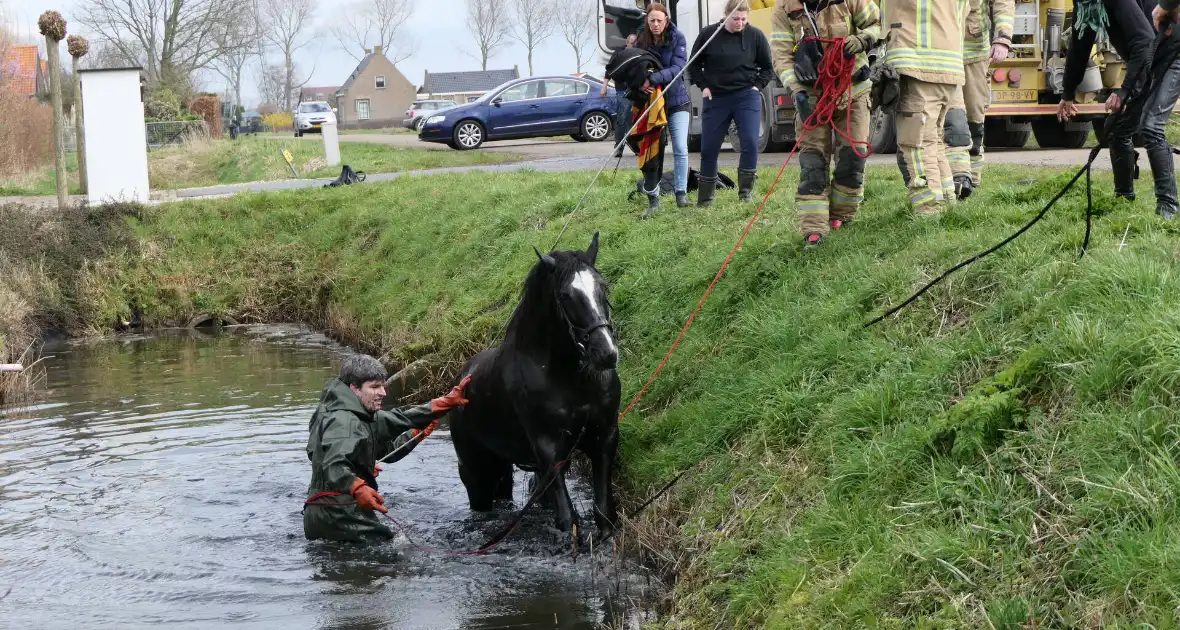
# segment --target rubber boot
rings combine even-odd
[[[697,207],[705,208],[711,206],[714,197],[716,185],[718,181],[718,177],[707,177],[702,175],[698,177],[698,186]]]
[[[1136,197],[1134,185],[1137,153],[1132,149],[1119,149],[1112,146],[1109,151],[1114,179],[1114,188],[1115,196],[1134,201]]]
[[[684,208],[689,206],[690,204],[688,200],[686,192],[676,192],[675,194],[676,204],[678,208]]]
[[[739,202],[750,202],[752,198],[752,193],[757,174],[757,170],[738,169],[738,196]]]
[[[956,175],[954,178],[956,197],[960,200],[964,200],[970,197],[974,191],[974,184],[970,177],[966,175]]]
[[[648,198],[649,203],[645,212],[641,215],[641,219],[649,219],[659,208],[660,203],[659,196],[659,189],[657,185],[655,192],[644,191]]]

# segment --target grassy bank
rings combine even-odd
[[[154,150],[148,153],[150,182],[153,189],[176,189],[294,178],[281,153],[286,148],[292,155],[295,171],[300,178],[337,177],[341,167],[327,167],[323,157],[323,143],[318,141],[258,136],[243,136],[236,140],[196,140],[181,146]],[[348,142],[340,144],[342,162],[367,173],[385,173],[434,168],[510,162],[520,160],[520,156],[504,153],[443,151],[385,146],[378,144]],[[54,171],[52,167],[0,182],[0,196],[55,195]],[[67,159],[71,193],[78,193],[76,157],[72,152]]]
[[[803,255],[788,200],[797,171],[787,172],[778,193],[664,374],[623,426],[621,485],[638,498],[698,459],[704,462],[628,531],[628,541],[679,578],[668,627],[1081,627],[1138,622],[1174,626],[1180,579],[1179,472],[1180,298],[1178,228],[1156,222],[1149,201],[1115,204],[1106,174],[1095,179],[1099,217],[1090,254],[1078,261],[1084,193],[1071,193],[1043,223],[1004,250],[966,269],[896,318],[865,331],[862,324],[946,267],[1014,230],[1054,194],[1064,179],[1045,171],[992,168],[984,191],[939,221],[914,221],[905,210],[905,194],[894,168],[869,173],[866,209],[854,224]],[[451,367],[497,337],[513,308],[524,273],[560,230],[591,175],[520,173],[407,178],[394,184],[247,196],[147,208],[141,216],[105,217],[134,238],[79,267],[75,327],[104,329],[138,303],[151,323],[181,322],[198,312],[226,313],[242,321],[303,320],[384,355],[394,367],[428,355]],[[624,199],[634,174],[607,178],[573,223],[562,245],[584,247],[594,230],[602,230],[601,270],[613,284],[625,394],[633,394],[653,369],[723,259],[753,206],[737,206],[729,192],[715,208],[680,213],[669,204],[651,222],[636,221],[640,206]]]

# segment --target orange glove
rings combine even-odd
[[[362,509],[371,510],[377,510],[383,513],[389,512],[383,505],[383,497],[373,488],[365,484],[364,480],[358,478],[354,481],[350,494],[357,500],[357,506]]]
[[[435,413],[442,413],[448,411],[453,408],[468,404],[469,401],[463,397],[463,393],[471,379],[471,375],[466,375],[463,380],[446,395],[435,399],[430,402],[431,411]]]
[[[439,420],[435,420],[424,429],[420,430],[416,429],[411,430],[411,434],[412,438],[420,441],[428,437],[439,425]]]

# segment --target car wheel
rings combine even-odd
[[[459,150],[470,150],[475,149],[481,146],[485,139],[485,132],[483,127],[478,121],[469,119],[460,122],[456,126],[453,133],[454,143]]]
[[[571,134],[569,137],[578,142],[587,142],[588,138],[581,134]]]
[[[415,130],[420,134],[425,125],[425,117],[420,117],[415,121],[414,126]]]
[[[612,130],[612,123],[609,116],[605,112],[595,111],[586,115],[583,119],[580,127],[581,131],[580,135],[589,141],[598,142],[606,139],[610,134]]]
[[[298,138],[302,136],[302,132],[298,130],[297,129],[294,133],[294,135],[297,139]]]

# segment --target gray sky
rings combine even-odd
[[[465,0],[416,0],[415,11],[405,30],[419,45],[415,54],[397,66],[415,86],[422,84],[425,69],[435,72],[481,69],[478,59],[464,54],[459,50],[475,51],[472,37],[465,26]],[[297,55],[297,61],[304,71],[315,68],[309,86],[340,85],[357,65],[352,57],[339,49],[333,38],[322,28],[335,8],[345,5],[344,0],[320,0],[317,18],[324,36]],[[36,28],[36,18],[42,12],[51,8],[61,11],[70,23],[70,33],[79,32],[80,25],[71,20],[73,9],[85,0],[0,0],[0,8],[16,28],[19,36],[40,38]],[[576,71],[573,51],[559,34],[553,34],[534,54],[535,74],[568,74]],[[523,77],[528,75],[526,50],[514,41],[489,60],[489,68],[509,68],[517,64]],[[255,70],[247,70],[243,97],[248,107],[257,104]],[[213,91],[224,91],[225,81],[214,73],[207,73],[204,88]],[[583,70],[601,75],[602,70],[596,59],[595,46],[590,46],[590,62],[584,65]]]

